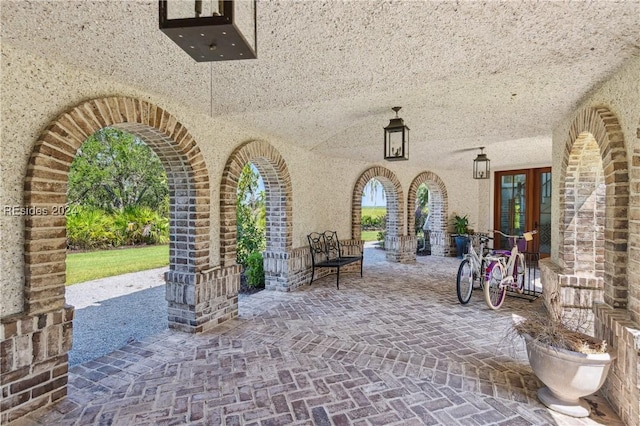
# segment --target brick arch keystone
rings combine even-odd
[[[89,136],[104,127],[116,127],[140,137],[159,157],[167,173],[169,183],[171,232],[170,245],[170,269],[177,272],[196,273],[209,268],[209,213],[210,209],[209,176],[203,156],[190,133],[173,115],[161,108],[145,101],[124,97],[112,97],[90,100],[78,105],[54,120],[43,132],[34,147],[29,161],[24,187],[24,201],[26,206],[37,206],[47,210],[48,214],[27,217],[25,228],[25,310],[30,314],[64,308],[64,296],[66,247],[66,218],[56,213],[65,204],[69,170],[77,151]]]
[[[447,256],[449,253],[449,244],[447,220],[448,214],[448,196],[445,184],[437,174],[429,171],[425,171],[416,176],[409,187],[407,205],[407,211],[408,233],[415,228],[415,217],[414,212],[418,189],[420,185],[426,184],[429,190],[429,203],[431,207],[430,213],[432,250],[433,255]]]
[[[597,178],[584,173],[580,167],[591,161],[582,155],[589,155],[589,141],[595,140],[598,146],[603,175],[600,179],[604,182],[604,234],[604,259],[597,260],[604,263],[604,301],[610,306],[617,308],[626,307],[628,296],[628,285],[626,280],[628,236],[629,177],[627,154],[622,129],[616,116],[606,107],[584,108],[579,112],[570,127],[560,172],[560,239],[559,258],[571,273],[575,267],[572,254],[574,239],[571,235],[581,231],[570,226],[578,214],[575,196],[579,192],[578,183],[591,183],[596,190]],[[590,226],[595,226],[592,220]]]
[[[291,180],[285,160],[275,148],[265,141],[256,140],[246,142],[237,147],[229,157],[224,169],[221,184],[221,205],[220,254],[222,265],[227,266],[236,264],[237,232],[237,214],[236,209],[237,187],[242,169],[248,163],[254,164],[262,177],[265,186],[266,202],[267,235],[266,240],[268,253],[282,253],[291,251],[292,243],[292,191]]]

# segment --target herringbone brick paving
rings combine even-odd
[[[512,315],[531,309],[536,304],[510,297],[499,311],[489,311],[478,290],[468,306],[460,306],[455,295],[456,259],[433,257],[408,266],[369,259],[363,276],[343,275],[340,290],[336,290],[333,277],[327,277],[290,293],[265,292],[240,297],[240,317],[208,333],[196,336],[170,331],[129,345],[102,358],[74,367],[70,373],[68,398],[54,406],[30,415],[20,423],[55,425],[260,425],[559,425],[620,424],[601,397],[589,397],[595,411],[589,419],[574,419],[548,411],[534,396],[540,384],[530,370],[522,343],[506,338]]]

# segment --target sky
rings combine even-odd
[[[386,207],[386,199],[384,195],[384,190],[380,184],[375,191],[375,198],[373,195],[373,188],[370,181],[365,187],[363,192],[364,194],[362,198],[362,206],[371,206]]]

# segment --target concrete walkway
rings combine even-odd
[[[386,263],[383,252],[367,248],[364,279],[355,274],[342,275],[340,290],[335,289],[335,277],[329,276],[289,293],[263,291],[240,299],[240,316],[210,332],[195,336],[168,330],[129,344],[109,354],[70,369],[68,397],[56,405],[29,415],[19,424],[70,425],[278,425],[622,425],[603,399],[596,395],[588,398],[593,408],[591,418],[575,419],[550,411],[538,402],[535,393],[540,384],[529,368],[523,343],[505,338],[513,315],[530,310],[536,303],[510,297],[498,312],[487,309],[480,292],[474,292],[470,304],[461,307],[456,298],[455,276],[459,260],[451,258],[421,257],[412,265]]]

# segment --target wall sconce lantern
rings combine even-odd
[[[219,0],[208,2],[197,0],[193,3],[182,0],[159,0],[159,28],[197,62],[203,62],[245,59],[255,59],[257,55],[257,39],[256,0]],[[206,9],[203,13],[203,2]]]
[[[392,110],[396,112],[396,117],[391,119],[389,125],[384,128],[384,159],[389,161],[408,160],[409,150],[409,128],[404,123],[403,119],[398,117],[398,112],[402,107],[393,107]]]
[[[480,147],[481,153],[477,155],[474,161],[473,166],[473,179],[490,179],[490,161],[487,156],[483,151],[484,147]]]

